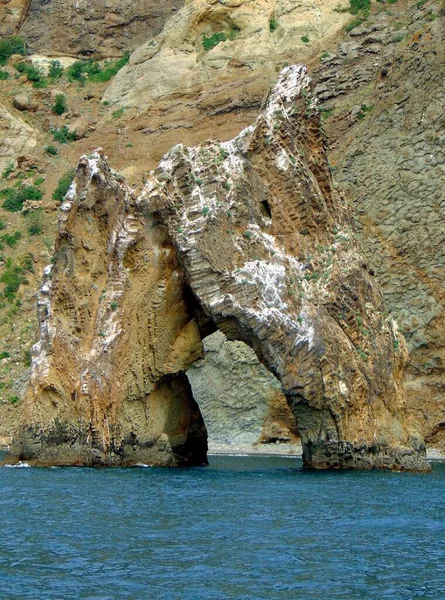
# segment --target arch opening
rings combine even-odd
[[[204,357],[191,365],[186,374],[191,386],[193,397],[199,408],[207,430],[209,454],[230,453],[281,454],[300,455],[302,451],[297,425],[295,418],[282,391],[281,383],[259,360],[252,348],[241,340],[230,341],[222,331],[218,330],[203,338]]]

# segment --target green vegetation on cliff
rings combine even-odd
[[[26,55],[26,48],[25,41],[21,37],[17,36],[12,36],[0,40],[0,65],[6,65],[7,60],[14,54]]]
[[[76,80],[80,82],[84,82],[87,80],[94,83],[107,82],[118,73],[118,71],[128,63],[130,55],[131,54],[127,53],[123,56],[115,61],[105,61],[102,67],[97,61],[90,60],[84,61],[78,61],[72,65],[67,70],[67,76],[70,81]]]
[[[52,196],[54,200],[62,201],[68,190],[74,178],[75,174],[75,169],[71,169],[63,175],[60,179],[54,192]]]

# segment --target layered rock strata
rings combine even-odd
[[[401,383],[406,359],[405,343],[384,308],[381,294],[356,244],[346,205],[334,187],[326,156],[325,141],[304,66],[286,67],[255,124],[230,142],[210,141],[191,149],[178,144],[165,156],[138,197],[115,178],[102,155],[82,159],[76,179],[62,207],[53,268],[49,268],[38,300],[42,339],[35,348],[31,384],[25,403],[25,417],[11,454],[41,464],[123,464],[141,461],[162,464],[194,464],[205,462],[206,432],[184,374],[202,353],[201,339],[218,328],[230,339],[245,341],[280,382],[301,434],[305,466],[319,468],[336,467],[428,470],[423,442],[407,412]]]

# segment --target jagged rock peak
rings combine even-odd
[[[229,142],[208,141],[192,149],[178,144],[165,156],[138,197],[116,176],[100,153],[81,160],[77,177],[62,208],[51,283],[42,292],[46,297],[40,317],[42,338],[36,350],[24,421],[11,454],[41,464],[127,464],[141,461],[159,464],[200,464],[206,461],[206,430],[184,372],[202,355],[202,338],[218,328],[230,339],[245,340],[280,381],[301,435],[305,466],[318,468],[335,467],[429,470],[423,443],[406,411],[401,381],[406,359],[405,343],[385,310],[381,295],[356,245],[346,204],[335,188],[326,157],[325,141],[305,66],[287,67],[270,93],[265,108],[254,125]]]

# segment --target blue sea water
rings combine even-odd
[[[432,474],[372,472],[303,472],[300,459],[277,457],[224,457],[211,457],[208,468],[176,469],[143,468],[121,469],[64,469],[0,468],[0,600],[152,600],[337,600],[420,600],[445,598],[445,553],[444,498],[445,464],[434,463]]]

